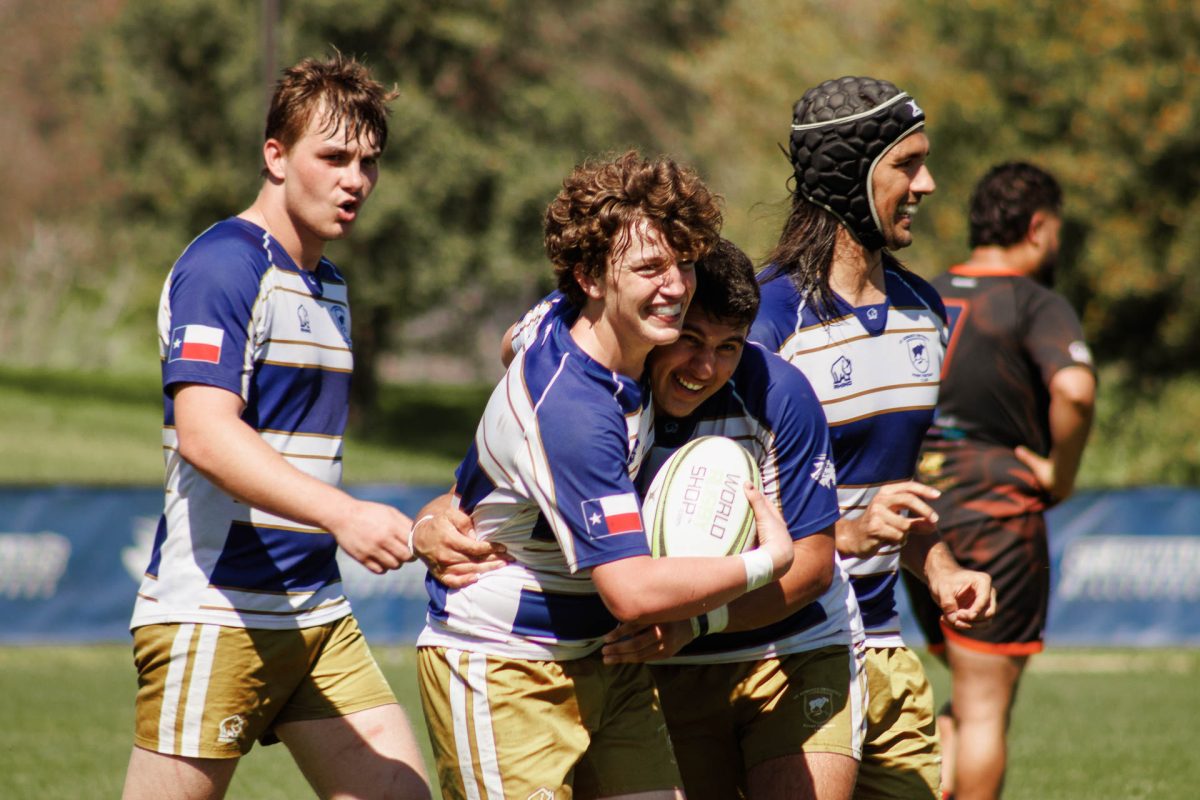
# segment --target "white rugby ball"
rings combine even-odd
[[[757,465],[750,453],[731,439],[718,436],[704,436],[690,441],[670,456],[656,474],[643,502],[643,521],[653,556],[724,556],[740,553],[753,543],[755,535],[755,519],[743,486],[748,480],[761,489],[761,479]]]

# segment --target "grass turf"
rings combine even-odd
[[[1015,708],[1011,738],[1011,763],[1005,797],[1014,800],[1092,800],[1096,798],[1191,798],[1200,784],[1200,763],[1191,752],[1200,700],[1200,650],[1053,650],[1034,658]],[[119,796],[130,746],[136,681],[128,647],[123,645],[0,648],[0,796],[10,800]],[[312,796],[283,746],[256,747],[238,768],[229,797],[268,800]],[[415,684],[415,659],[412,647],[376,647],[378,661],[410,715],[419,739],[426,744]],[[926,661],[939,703],[946,695],[945,669]]]

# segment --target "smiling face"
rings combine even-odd
[[[656,412],[674,417],[686,417],[726,384],[739,364],[748,328],[744,325],[731,325],[714,319],[699,308],[687,314],[679,339],[674,343],[656,348],[647,361],[652,396]]]
[[[348,235],[362,207],[378,179],[380,149],[365,131],[355,140],[347,140],[344,125],[330,126],[323,106],[312,117],[305,131],[289,149],[273,138],[265,142],[264,153],[268,172],[282,187],[286,213],[302,248],[307,251]]]
[[[608,260],[603,280],[594,280],[579,270],[575,276],[589,299],[582,315],[595,320],[595,331],[604,351],[591,354],[608,366],[630,376],[640,375],[645,356],[653,347],[673,342],[678,338],[687,307],[695,290],[696,280],[692,263],[680,261],[657,227],[642,217],[629,226],[626,236],[619,237]]]
[[[911,223],[922,197],[935,191],[936,186],[926,163],[930,148],[927,136],[920,131],[904,138],[890,149],[876,166],[871,175],[872,199],[885,247],[890,250],[900,249],[912,243]]]

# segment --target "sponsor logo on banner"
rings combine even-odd
[[[224,331],[219,328],[196,324],[190,324],[177,327],[173,330],[169,360],[171,362],[182,360],[203,362],[216,364],[220,362],[220,358]]]
[[[1200,537],[1182,536],[1130,536],[1111,535],[1081,538],[1068,545],[1062,558],[1061,576],[1056,595],[1064,601],[1110,602],[1195,602],[1200,600]]]
[[[59,582],[66,570],[71,553],[71,543],[66,537],[52,532],[32,533],[0,533],[0,595],[9,599],[27,599],[50,598],[57,594]]]
[[[641,533],[643,529],[639,505],[635,493],[631,492],[583,501],[582,508],[588,535],[594,539],[615,535],[633,533]]]

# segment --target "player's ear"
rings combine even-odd
[[[589,299],[598,300],[603,299],[604,295],[604,286],[603,281],[588,273],[583,264],[576,264],[573,269],[573,276],[578,284]]]
[[[277,182],[281,182],[284,178],[287,156],[287,152],[282,142],[274,138],[268,138],[263,145],[263,156],[265,176]]]
[[[1025,238],[1031,243],[1035,245],[1040,245],[1045,234],[1048,220],[1048,214],[1044,211],[1039,210],[1034,212],[1031,216],[1027,229]]]

